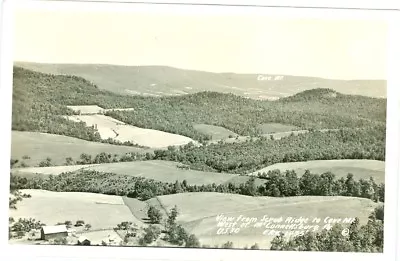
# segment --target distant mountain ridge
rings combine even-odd
[[[262,100],[273,100],[294,95],[307,90],[319,88],[330,89],[345,94],[360,95],[364,96],[386,98],[386,80],[335,80],[312,77],[280,75],[256,74],[218,73],[179,69],[165,66],[132,66],[77,64],[45,64],[26,62],[14,62],[16,66],[44,73],[80,76],[90,81],[102,89],[121,94],[152,96],[158,97],[163,96],[174,96],[195,93],[205,91],[212,91],[226,93],[232,93],[243,97]]]

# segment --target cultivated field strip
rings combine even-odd
[[[348,173],[352,173],[357,180],[361,178],[368,179],[372,176],[376,182],[383,183],[385,182],[385,161],[371,160],[343,159],[340,160],[318,160],[301,162],[279,163],[275,164],[248,174],[249,175],[254,176],[260,173],[268,173],[268,171],[279,169],[282,173],[288,170],[293,170],[300,176],[304,174],[305,170],[309,170],[311,173],[320,174],[330,171],[330,172],[334,173],[337,178],[346,177]]]
[[[29,174],[56,175],[67,172],[72,172],[82,170],[91,170],[106,173],[111,173],[138,177],[142,177],[168,183],[173,183],[178,180],[180,182],[186,180],[188,184],[192,185],[223,184],[231,182],[235,184],[245,182],[250,178],[247,176],[243,176],[235,174],[229,174],[182,169],[177,167],[179,164],[175,162],[156,160],[151,160],[147,161],[143,161],[123,162],[98,164],[78,165],[62,166],[44,167],[22,168],[15,168],[10,171],[14,174],[18,174],[22,175]],[[257,183],[262,182],[257,179]]]
[[[11,158],[20,160],[29,166],[36,166],[48,157],[52,159],[52,164],[59,165],[64,165],[66,161],[66,158],[70,157],[77,161],[83,152],[93,157],[103,152],[122,155],[120,154],[140,152],[143,153],[154,151],[151,149],[146,149],[129,146],[114,145],[105,143],[93,142],[71,137],[53,134],[33,132],[12,131]]]
[[[102,139],[112,139],[121,142],[131,142],[134,144],[151,148],[165,148],[169,146],[180,146],[192,142],[197,145],[198,143],[190,138],[180,135],[157,130],[141,128],[126,124],[111,117],[99,114],[95,114],[91,115],[80,115],[64,116],[69,120],[77,122],[83,122],[88,126],[94,126],[99,133]]]
[[[20,192],[30,194],[32,197],[19,202],[17,210],[10,210],[10,216],[17,220],[19,218],[34,218],[48,225],[54,225],[59,222],[63,222],[67,220],[74,222],[78,220],[83,220],[87,223],[91,224],[92,229],[98,229],[113,228],[118,224],[125,221],[130,221],[139,224],[143,222],[134,217],[128,207],[120,196],[114,196],[90,193],[74,192],[56,192],[28,189]]]

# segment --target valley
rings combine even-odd
[[[86,66],[56,66],[20,64],[23,68],[14,66],[14,81],[10,171],[11,178],[10,211],[12,234],[9,242],[29,242],[30,231],[20,231],[19,222],[33,218],[49,225],[68,224],[71,231],[67,238],[68,244],[77,244],[79,236],[85,235],[94,244],[105,245],[242,248],[249,247],[274,250],[278,234],[254,226],[229,232],[221,232],[216,221],[218,214],[236,219],[241,216],[261,220],[264,216],[274,217],[345,218],[358,219],[357,229],[378,228],[370,219],[375,210],[384,205],[386,118],[386,98],[376,98],[378,91],[383,92],[373,81],[345,82],[287,76],[284,80],[287,86],[251,82],[252,75],[215,74],[187,71],[181,79],[181,70],[161,67],[125,68],[109,66]],[[82,219],[89,227],[70,225]],[[19,193],[29,195],[13,202],[11,198],[18,197]],[[117,75],[123,76],[118,87],[114,80]],[[319,229],[312,233],[325,233],[329,230]],[[163,74],[169,81],[159,82]],[[344,230],[350,223],[334,229]],[[99,78],[100,72],[110,76]],[[114,239],[104,244],[106,237]],[[39,244],[49,242],[37,239]],[[350,95],[344,89],[355,92]],[[361,88],[365,96],[359,95]]]

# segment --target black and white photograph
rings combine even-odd
[[[225,7],[195,6],[180,10],[179,5],[121,4],[118,10],[103,2],[102,8],[55,8],[18,6],[13,15],[12,102],[8,242],[12,245],[53,245],[128,248],[148,247],[155,248],[238,249],[242,250],[383,253],[384,245],[386,160],[388,29],[387,23],[374,19],[280,16],[274,12],[253,11],[250,7],[241,12]]]

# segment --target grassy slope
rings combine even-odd
[[[34,218],[48,225],[54,225],[59,222],[63,222],[68,220],[74,223],[78,220],[82,220],[92,225],[92,229],[101,229],[112,228],[124,221],[130,221],[141,224],[141,221],[135,218],[129,209],[125,204],[121,197],[89,193],[69,192],[53,192],[41,190],[21,190],[21,192],[29,194],[33,197],[27,198],[17,204],[17,210],[10,210],[10,217],[14,217],[15,221],[19,218]]]
[[[228,92],[247,97],[259,99],[267,98],[284,97],[309,89],[318,88],[331,88],[342,93],[353,94],[359,94],[376,97],[386,97],[386,81],[364,80],[352,81],[332,80],[310,77],[285,76],[283,80],[279,81],[263,81],[257,80],[258,74],[215,73],[186,70],[162,66],[125,66],[103,65],[53,64],[42,64],[21,62],[17,62],[16,65],[41,72],[56,74],[63,74],[80,76],[92,82],[97,85],[102,89],[108,90],[124,94],[138,94],[155,96],[178,95],[208,90],[209,91]]]
[[[202,133],[206,135],[210,135],[211,136],[211,140],[217,140],[226,139],[232,136],[236,137],[238,135],[237,134],[223,127],[213,125],[203,124],[196,124],[193,126],[195,130]]]
[[[126,162],[86,165],[75,165],[67,166],[24,168],[19,168],[11,170],[13,173],[21,175],[37,174],[50,175],[48,174],[57,175],[66,172],[72,172],[84,168],[89,170],[93,170],[106,173],[112,173],[131,176],[142,177],[159,181],[171,183],[175,182],[177,180],[181,182],[185,179],[189,185],[218,184],[233,183],[238,184],[246,182],[249,178],[248,176],[241,176],[232,174],[228,174],[209,172],[205,172],[192,170],[188,170],[177,168],[177,163],[165,161],[153,160],[155,161],[144,161]],[[257,179],[257,184],[263,184],[262,180]]]
[[[385,182],[385,161],[369,160],[317,160],[313,161],[299,162],[282,163],[278,163],[259,170],[249,174],[252,175],[265,172],[266,173],[271,170],[278,169],[282,172],[288,170],[295,170],[299,177],[304,173],[307,168],[312,173],[321,174],[329,171],[335,174],[336,178],[345,177],[348,173],[352,173],[356,179],[368,179],[369,177],[373,177],[377,183]]]
[[[13,131],[12,134],[11,158],[21,160],[29,166],[37,166],[42,161],[49,157],[52,159],[53,164],[57,165],[61,165],[65,164],[65,160],[67,157],[71,157],[75,160],[79,159],[80,153],[85,153],[94,156],[102,152],[105,152],[113,154],[122,154],[130,152],[143,152],[152,151],[149,149],[144,149],[127,146],[119,146],[115,145],[92,142],[66,136],[43,133]],[[22,159],[26,154],[31,159]]]
[[[250,246],[256,242],[262,247],[267,248],[273,237],[261,235],[264,229],[256,228],[243,229],[238,234],[226,235],[216,235],[217,228],[216,216],[220,214],[237,218],[240,215],[261,219],[265,215],[272,217],[308,217],[312,218],[317,217],[321,218],[330,217],[342,218],[347,217],[359,217],[362,224],[365,223],[369,214],[377,204],[369,200],[365,199],[341,197],[307,197],[275,198],[261,197],[257,198],[239,195],[234,195],[214,193],[187,193],[163,196],[146,201],[150,204],[159,205],[166,209],[170,209],[176,204],[181,214],[178,217],[178,221],[192,233],[196,234],[202,243],[212,245],[217,244],[221,245],[227,241],[232,241],[236,247]]]
[[[297,127],[292,125],[288,125],[277,123],[266,123],[260,125],[261,132],[264,134],[277,133],[294,131],[300,129]]]

